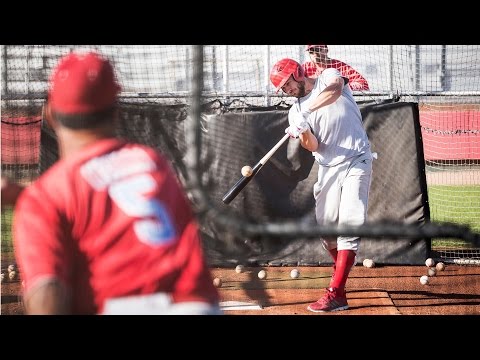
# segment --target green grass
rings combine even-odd
[[[458,186],[432,185],[428,187],[428,193],[430,209],[430,218],[432,222],[448,222],[468,226],[474,232],[480,233],[480,186]],[[471,245],[457,239],[434,239],[432,242],[432,247],[467,247]]]
[[[428,194],[430,205],[430,216],[432,222],[453,222],[457,224],[468,225],[473,231],[480,232],[480,186],[429,186],[428,190]]]
[[[428,187],[428,193],[430,209],[430,217],[432,222],[446,222],[469,226],[472,231],[480,233],[480,186],[450,186],[436,185]],[[13,247],[11,235],[11,225],[13,213],[11,208],[2,209],[1,218],[1,249],[2,253],[6,253],[13,252]],[[457,239],[432,239],[432,247],[465,247],[469,245]]]
[[[2,255],[9,252],[13,252],[13,248],[11,232],[11,226],[13,215],[13,211],[11,207],[7,207],[1,210],[1,249]]]

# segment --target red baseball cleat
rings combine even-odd
[[[341,292],[339,289],[333,288],[327,288],[324,296],[316,302],[309,305],[307,309],[313,312],[329,312],[334,311],[345,310],[349,308],[347,301],[345,291]]]

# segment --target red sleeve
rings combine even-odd
[[[19,199],[15,208],[13,227],[13,235],[16,259],[21,272],[24,283],[25,294],[39,282],[52,277],[58,278],[66,284],[69,284],[69,275],[66,270],[71,260],[71,256],[66,245],[66,239],[63,229],[62,220],[54,205],[51,192],[42,191],[38,182],[24,190]]]
[[[305,76],[311,78],[315,78],[318,76],[317,71],[317,65],[313,62],[309,61],[302,64],[302,65],[304,73]]]
[[[353,90],[369,90],[369,86],[367,80],[357,71],[350,66],[345,64],[344,66],[344,70],[341,72],[344,74],[348,77],[349,81],[350,88]]]

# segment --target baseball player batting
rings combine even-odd
[[[366,222],[369,191],[371,182],[372,168],[372,155],[368,138],[363,126],[361,114],[350,89],[346,84],[348,80],[342,76],[338,70],[333,68],[325,69],[317,79],[305,78],[302,66],[292,59],[286,58],[275,63],[270,73],[270,79],[277,91],[281,89],[284,93],[297,99],[288,112],[289,127],[284,131],[292,137],[299,139],[302,147],[311,152],[319,165],[318,178],[313,190],[316,207],[316,219],[318,224],[361,225]],[[345,287],[351,268],[354,264],[360,241],[359,237],[341,237],[335,238],[322,238],[324,247],[330,254],[334,263],[331,281],[323,297],[308,306],[308,310],[315,312],[326,312],[348,309]]]

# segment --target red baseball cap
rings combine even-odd
[[[65,114],[86,114],[104,110],[111,106],[116,102],[117,96],[121,89],[120,85],[116,81],[114,71],[110,62],[97,53],[90,52],[85,54],[70,53],[62,58],[55,69],[50,80],[49,100],[52,110]]]

